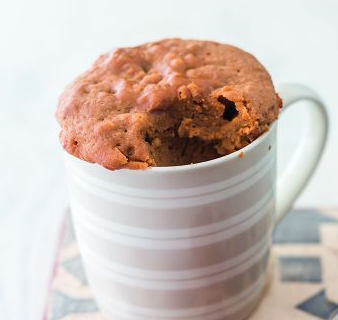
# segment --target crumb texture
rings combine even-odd
[[[123,168],[142,169],[152,166],[171,166],[202,162],[228,154],[246,146],[268,129],[270,124],[278,117],[281,101],[276,93],[270,77],[264,68],[252,55],[232,46],[215,42],[175,39],[168,39],[146,44],[131,48],[122,48],[114,50],[99,57],[90,69],[68,86],[60,97],[56,115],[61,126],[60,139],[65,150],[78,158],[101,165],[112,170]]]

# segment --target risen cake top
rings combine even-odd
[[[100,56],[90,69],[69,85],[61,96],[57,110],[57,118],[61,126],[60,139],[65,150],[78,158],[101,165],[109,169],[129,168],[138,169],[154,166],[165,166],[189,164],[208,160],[228,154],[245,146],[261,135],[278,116],[281,101],[275,91],[270,76],[261,64],[251,55],[233,46],[206,41],[171,39],[145,44],[131,48],[120,48]]]

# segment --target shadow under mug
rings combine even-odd
[[[97,303],[109,320],[239,320],[248,316],[260,298],[267,279],[267,269],[273,229],[277,222],[285,215],[313,172],[321,156],[327,136],[328,121],[323,102],[311,89],[300,85],[291,84],[280,87],[279,91],[284,103],[283,113],[293,102],[306,99],[309,103],[310,126],[301,139],[298,149],[289,165],[280,176],[276,177],[276,121],[267,132],[246,147],[229,155],[202,163],[173,167],[156,167],[141,171],[125,170],[110,171],[98,165],[85,162],[65,153],[69,184],[70,200],[77,239],[88,279]]]

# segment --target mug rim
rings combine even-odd
[[[154,167],[149,167],[145,169],[138,171],[146,171],[150,170],[154,172],[184,172],[193,170],[197,169],[201,169],[218,165],[224,162],[225,163],[239,157],[241,152],[247,152],[253,149],[267,139],[268,137],[277,125],[277,120],[270,124],[269,129],[262,134],[252,142],[246,146],[236,151],[224,156],[210,160],[198,163],[194,163],[185,165],[174,166]],[[117,169],[120,170],[122,169]]]
[[[277,125],[277,119],[274,122],[270,124],[269,129],[262,134],[252,142],[246,146],[236,151],[224,156],[210,160],[202,162],[176,166],[172,166],[154,167],[151,166],[144,169],[133,170],[126,168],[122,168],[114,170],[108,169],[97,163],[91,163],[74,156],[64,150],[63,150],[66,157],[92,165],[96,166],[106,172],[113,172],[125,170],[137,172],[149,172],[157,174],[162,173],[166,174],[183,173],[192,172],[190,171],[198,170],[215,167],[224,163],[230,162],[234,160],[235,158],[239,158],[241,153],[247,153],[254,149],[266,140]]]

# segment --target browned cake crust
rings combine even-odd
[[[270,76],[261,64],[251,55],[233,46],[207,41],[168,39],[162,41],[149,43],[132,48],[121,48],[100,56],[90,70],[86,72],[69,85],[61,96],[57,110],[57,118],[62,128],[60,135],[60,139],[65,150],[78,158],[101,165],[110,169],[128,168],[139,169],[151,166],[163,166],[180,165],[205,161],[225,155],[242,148],[261,135],[278,116],[281,101],[275,91]]]

